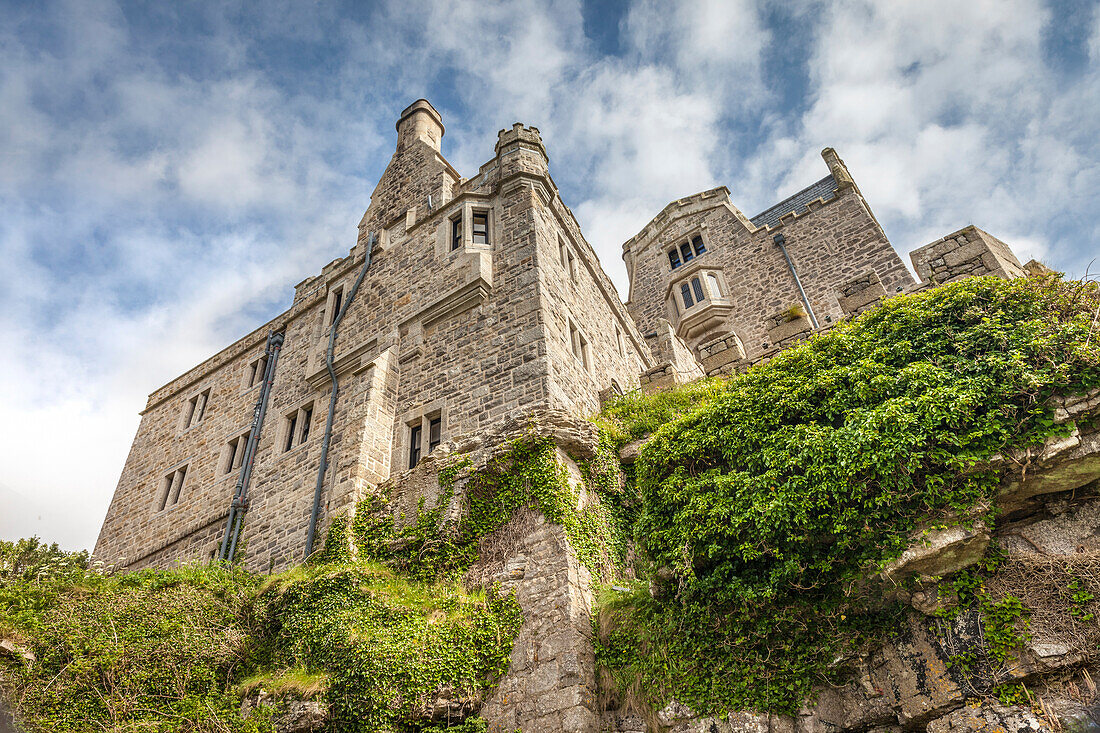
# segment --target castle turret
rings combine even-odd
[[[439,113],[426,99],[419,99],[403,111],[395,126],[398,132],[398,150],[403,149],[417,140],[423,141],[437,152],[441,151],[441,140],[445,130]]]
[[[499,131],[495,150],[500,166],[501,176],[505,177],[517,173],[529,173],[540,176],[549,176],[548,157],[538,129],[534,127],[527,127],[518,122],[513,124],[512,128]]]

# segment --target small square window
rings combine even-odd
[[[678,250],[674,248],[668,252],[668,256],[670,265],[673,270],[677,268],[682,264],[680,260]]]
[[[475,244],[489,244],[488,219],[488,212],[474,212],[472,215],[472,242]]]
[[[692,238],[692,246],[694,250],[694,254],[698,256],[706,252],[706,249],[701,236],[697,235]]]
[[[461,248],[462,244],[463,234],[462,218],[460,214],[451,220],[451,251]]]

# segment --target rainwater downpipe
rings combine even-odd
[[[255,455],[272,385],[278,357],[285,338],[283,333],[269,333],[265,354],[265,368],[261,390],[254,409],[254,416],[246,445],[238,480],[236,484],[225,531],[219,552],[219,561],[232,561],[238,542],[244,515],[248,508],[248,491]]]
[[[326,366],[332,386],[315,489],[314,499],[307,534],[305,550],[305,558],[309,558],[312,554],[323,489],[325,473],[327,468],[333,421],[338,393],[338,381],[334,366],[334,349],[338,328],[345,313],[351,304],[371,264],[376,235],[372,232],[367,243],[364,264],[356,280],[333,321],[330,331],[326,355]]]
[[[785,238],[782,233],[778,233],[773,236],[773,241],[780,249],[787,263],[791,273],[795,281],[802,300],[807,310],[807,313],[814,329],[817,330],[819,325],[799,277],[791,259],[785,247]]]

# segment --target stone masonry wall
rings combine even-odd
[[[631,278],[630,309],[644,333],[655,329],[658,318],[668,318],[694,347],[733,332],[740,338],[750,358],[762,352],[767,341],[766,317],[800,297],[787,264],[772,237],[781,231],[785,238],[785,245],[820,324],[842,318],[840,286],[872,271],[889,293],[909,288],[914,282],[854,185],[841,185],[834,198],[808,202],[805,211],[785,215],[773,226],[757,228],[729,202],[727,190],[717,189],[672,203],[638,235],[623,246]],[[687,310],[678,299],[680,283],[708,273],[715,274],[722,292]],[[707,252],[672,271],[666,251],[698,234],[703,237]]]
[[[362,268],[368,244],[373,242],[372,265],[340,324],[334,358],[339,390],[318,531],[322,534],[332,514],[356,500],[366,488],[408,468],[412,424],[423,426],[423,455],[428,453],[427,419],[442,418],[442,439],[486,428],[553,402],[579,413],[593,411],[613,378],[623,390],[636,386],[639,367],[648,363],[649,352],[552,183],[538,131],[520,126],[501,133],[496,155],[470,181],[461,181],[438,152],[442,126],[424,102],[407,109],[398,130],[399,147],[376,188],[352,252],[297,285],[293,306],[268,324],[152,394],[96,546],[95,556],[134,567],[210,557],[219,544],[239,471],[229,467],[229,444],[248,432],[259,387],[247,385],[250,364],[261,356],[268,331],[286,330],[255,460],[244,532],[244,553],[248,567],[266,570],[302,560],[331,388],[324,360],[338,290],[345,299]],[[589,368],[584,370],[562,339],[566,302],[589,344]],[[563,231],[572,234],[577,278],[566,283],[550,246]],[[164,477],[183,464],[188,470],[178,502],[158,510]],[[191,396],[210,389],[210,398],[201,422],[182,430],[181,417]],[[473,243],[471,220],[475,210],[489,216],[489,244]],[[460,215],[463,222],[461,247],[451,248],[451,220]],[[308,436],[302,441],[301,417],[310,414]],[[290,416],[297,418],[295,435],[289,435]]]
[[[994,275],[1005,278],[1021,277],[1027,274],[1007,244],[974,226],[969,226],[917,249],[910,254],[915,270],[922,281],[929,284],[941,284],[973,276]]]

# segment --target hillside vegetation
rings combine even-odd
[[[598,655],[624,691],[634,690],[655,706],[674,698],[702,712],[743,709],[795,712],[816,682],[838,680],[845,672],[841,662],[869,640],[883,637],[896,613],[868,581],[904,549],[916,525],[995,520],[1000,469],[991,466],[993,457],[1038,444],[1073,427],[1055,425],[1051,397],[1100,387],[1100,347],[1096,316],[1100,301],[1096,284],[1034,278],[1009,281],[978,277],[911,296],[900,296],[727,382],[709,382],[658,395],[631,395],[605,410],[602,422],[619,443],[652,432],[634,467],[636,500],[640,509],[632,532],[641,554],[645,583],[634,593],[607,592],[602,599]]]

